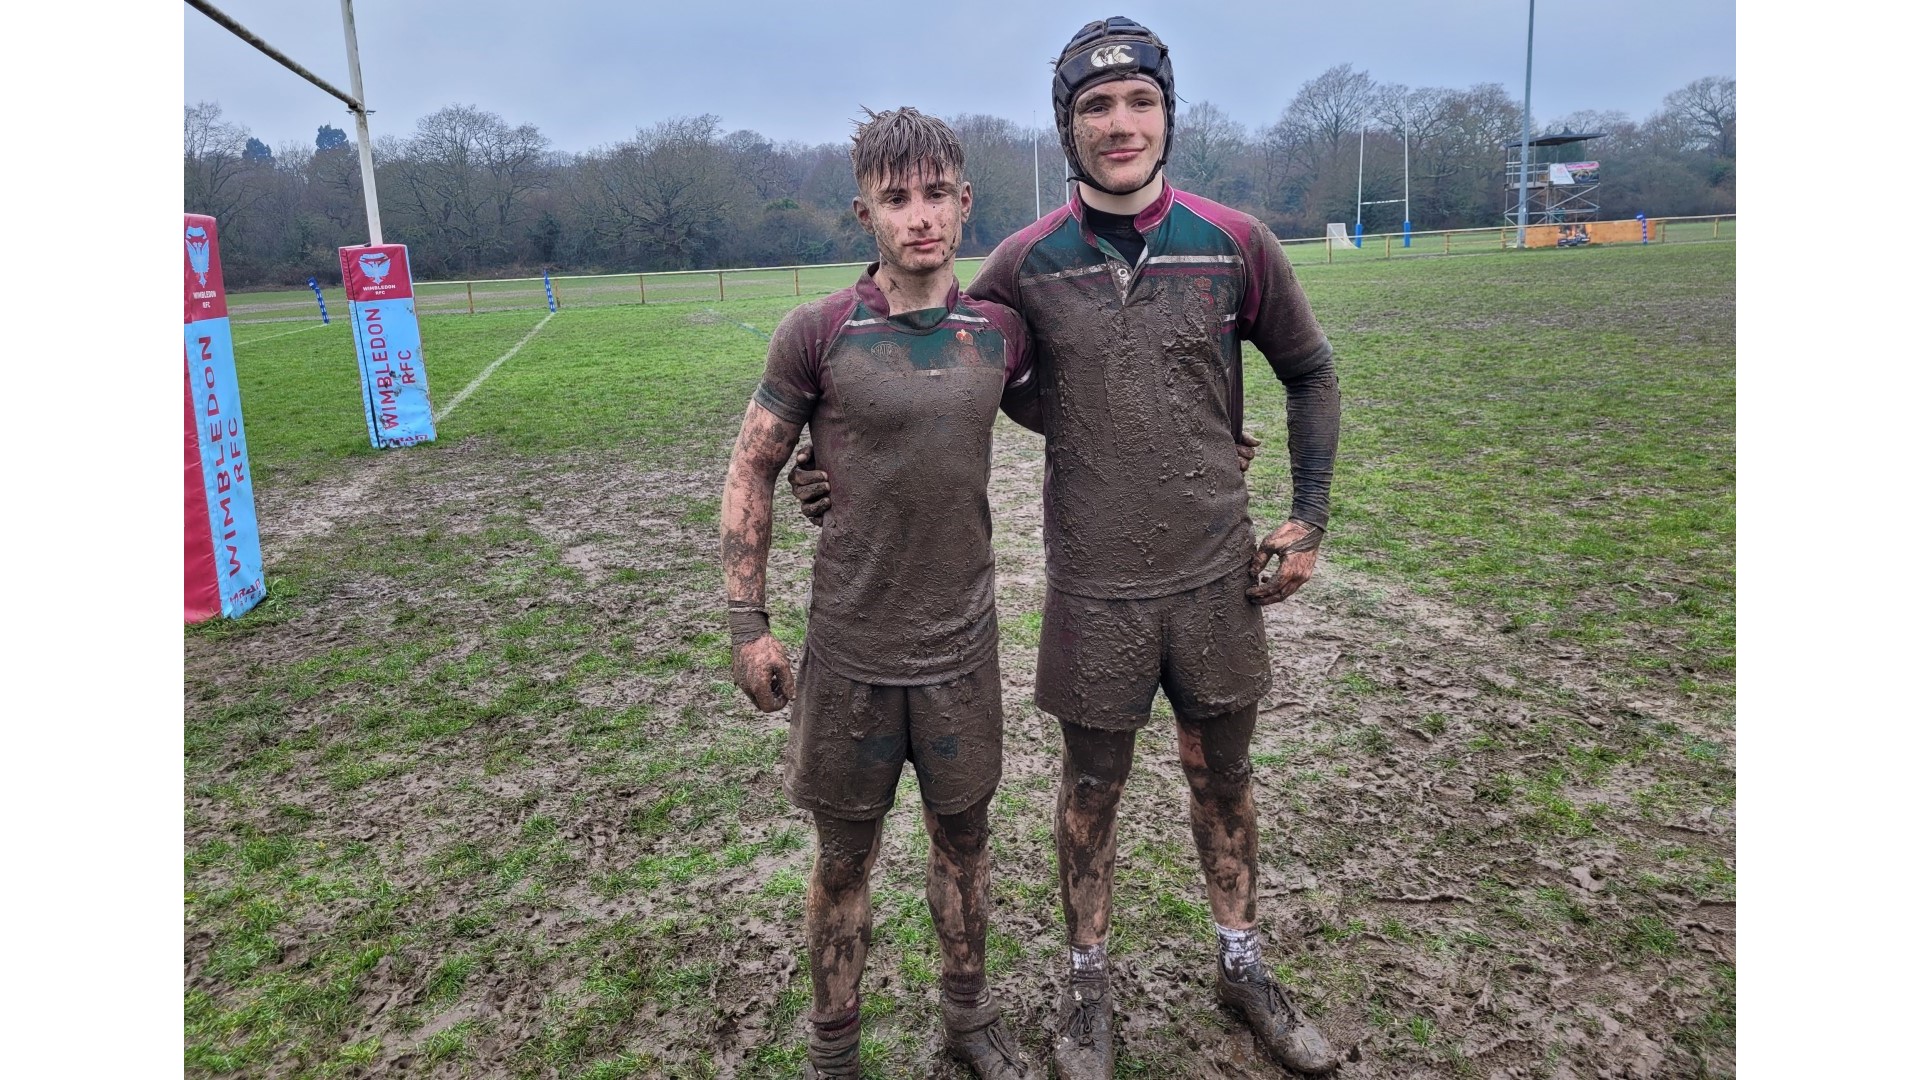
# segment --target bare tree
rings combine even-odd
[[[617,250],[677,269],[690,269],[714,256],[715,242],[734,207],[734,174],[728,170],[724,151],[718,139],[719,116],[706,115],[670,119],[638,131],[633,139],[616,144],[611,151],[587,158],[584,164],[592,176],[599,216],[596,223]]]
[[[732,170],[749,184],[762,202],[770,202],[792,196],[804,178],[804,172],[798,164],[796,150],[805,150],[791,144],[777,146],[756,131],[741,130],[729,133],[722,141]]]
[[[412,137],[393,146],[389,155],[397,214],[396,232],[424,250],[415,257],[428,266],[436,262],[465,272],[509,256],[518,237],[515,232],[528,216],[526,196],[545,183],[543,157],[549,141],[532,125],[511,126],[499,115],[457,103],[421,118]]]
[[[1259,175],[1258,179],[1259,199],[1269,214],[1288,218],[1300,211],[1309,175],[1309,135],[1298,117],[1282,117],[1260,130],[1257,146]]]
[[[1500,221],[1504,208],[1506,143],[1518,135],[1521,107],[1500,84],[1482,83],[1464,90],[1446,90],[1440,98],[1436,123],[1425,160],[1433,188],[1433,215],[1436,225],[1488,225]]]
[[[216,103],[203,101],[184,109],[184,184],[185,204],[190,212],[208,214],[226,223],[245,201],[241,180],[248,167],[243,155],[250,136],[246,128],[222,120],[222,107]]]
[[[1693,81],[1683,88],[1667,95],[1664,103],[1666,110],[1673,114],[1687,126],[1698,148],[1709,150],[1723,158],[1735,157],[1736,95],[1735,80],[1726,77],[1710,76]]]
[[[350,142],[345,145],[316,150],[307,163],[306,174],[312,205],[336,229],[348,231],[365,218],[364,188],[361,181],[359,154]],[[365,242],[366,238],[360,237],[357,242]]]
[[[972,186],[974,201],[972,219],[966,227],[967,252],[985,254],[992,246],[1034,220],[1031,133],[1004,118],[979,114],[963,114],[948,121],[965,150],[967,176]]]
[[[1373,101],[1373,122],[1384,129],[1406,136],[1410,152],[1416,153],[1436,134],[1443,124],[1449,91],[1443,88],[1427,87],[1413,90],[1397,83],[1378,87]]]
[[[1360,129],[1374,112],[1375,85],[1367,72],[1355,72],[1351,65],[1343,63],[1304,83],[1286,109],[1286,117],[1300,126],[1318,152],[1316,156],[1323,157],[1336,151],[1343,137]]]
[[[800,189],[800,198],[826,209],[837,210],[851,216],[851,201],[858,193],[847,145],[818,144],[809,152],[804,163],[805,176]]]
[[[1246,129],[1211,102],[1202,101],[1179,110],[1170,149],[1168,172],[1184,188],[1204,197],[1225,202],[1241,202],[1250,196],[1252,185],[1240,166],[1248,148]]]
[[[1422,227],[1442,227],[1460,220],[1460,210],[1474,201],[1471,191],[1449,190],[1449,186],[1476,169],[1499,168],[1499,136],[1486,128],[1481,112],[1459,92],[1437,87],[1410,88],[1397,84],[1379,86],[1374,97],[1373,125],[1404,140],[1406,186],[1412,219]],[[1394,147],[1386,149],[1390,160]]]

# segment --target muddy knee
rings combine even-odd
[[[865,886],[877,846],[879,821],[846,821],[816,816],[818,847],[815,862],[814,879],[818,889],[828,897],[840,897],[856,892]]]
[[[1238,758],[1221,761],[1189,761],[1183,756],[1182,765],[1194,799],[1219,804],[1237,804],[1246,797],[1251,785],[1251,763],[1248,755],[1242,754]]]
[[[1132,766],[1135,734],[1129,731],[1105,731],[1062,722],[1064,741],[1060,794],[1063,805],[1076,812],[1106,813],[1116,808]]]
[[[1235,804],[1247,797],[1251,784],[1250,747],[1256,709],[1250,706],[1230,714],[1201,721],[1180,720],[1179,729],[1179,753],[1181,764],[1194,799],[1215,804]]]
[[[1077,814],[1092,814],[1105,815],[1116,810],[1124,790],[1125,782],[1087,773],[1073,773],[1069,771],[1063,776],[1061,790],[1063,801],[1068,810]]]
[[[957,863],[969,863],[986,851],[990,835],[988,809],[991,797],[980,801],[976,806],[956,814],[942,815],[927,814],[929,836],[932,847],[947,860]]]

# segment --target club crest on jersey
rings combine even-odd
[[[1122,44],[1104,47],[1094,50],[1090,58],[1091,65],[1095,68],[1104,68],[1117,65],[1134,63],[1135,59],[1130,50],[1131,46]]]
[[[970,344],[973,340],[973,336],[969,330],[961,329],[956,332],[955,336],[958,342],[962,344]]]
[[[185,229],[185,241],[187,254],[191,268],[198,278],[198,283],[204,287],[206,283],[206,277],[210,270],[210,256],[209,237],[204,227],[191,226]]]
[[[392,269],[390,257],[384,253],[375,252],[360,255],[358,259],[359,268],[378,286]]]

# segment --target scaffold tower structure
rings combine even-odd
[[[1592,196],[1599,185],[1599,163],[1582,157],[1581,143],[1603,137],[1605,132],[1575,133],[1565,129],[1559,134],[1547,134],[1531,138],[1524,184],[1522,180],[1522,142],[1518,138],[1506,144],[1505,185],[1505,223],[1510,226],[1519,225],[1522,204],[1526,207],[1526,225],[1584,224],[1598,219],[1599,206]]]

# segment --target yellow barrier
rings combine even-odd
[[[1643,237],[1641,222],[1637,219],[1552,225],[1528,225],[1525,247],[1534,248],[1613,243],[1640,243]],[[1653,232],[1657,227],[1657,221],[1650,220],[1647,224],[1649,240],[1657,238]]]

